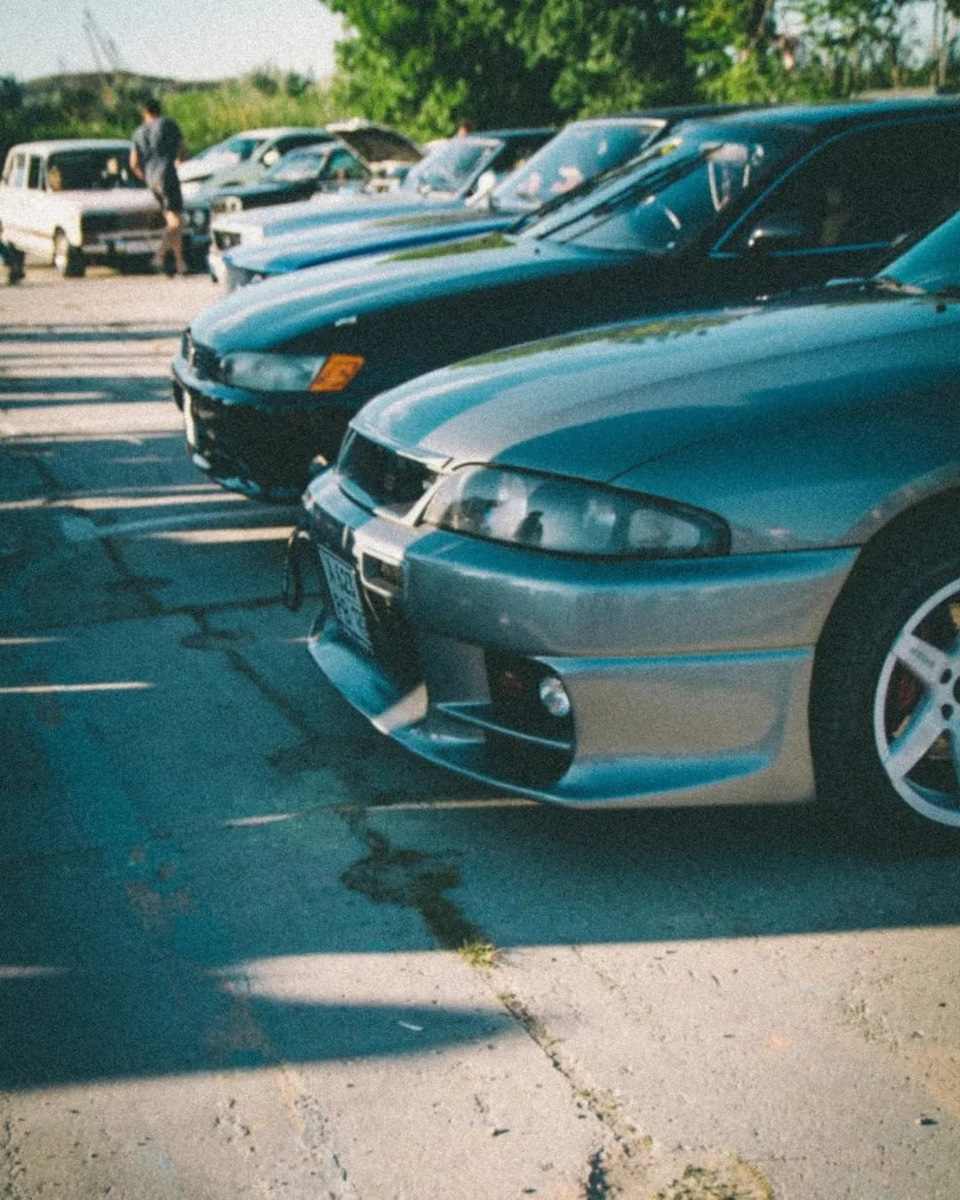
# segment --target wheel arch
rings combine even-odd
[[[932,537],[941,541],[945,551],[960,544],[960,485],[953,485],[897,513],[865,542],[831,609],[815,648],[814,684],[817,676],[816,661],[823,656],[824,648],[836,635],[838,623],[851,619],[850,607],[852,603],[860,604],[861,583],[870,575],[882,569],[883,564],[892,556],[908,556],[921,537],[928,541]],[[955,530],[951,538],[950,529]]]
[[[955,831],[947,837],[960,836],[960,827],[951,822],[929,821],[927,813],[919,816],[912,801],[893,796],[887,772],[873,745],[871,693],[882,677],[884,662],[911,609],[924,594],[934,595],[947,580],[960,578],[960,487],[951,486],[898,513],[865,543],[826,620],[814,650],[808,716],[817,796],[839,815],[880,844],[902,836],[923,843],[943,837],[946,827]]]

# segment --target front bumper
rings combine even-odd
[[[421,757],[477,780],[535,798],[564,804],[603,806],[794,802],[813,796],[813,775],[808,737],[809,692],[814,646],[827,614],[857,554],[854,549],[653,563],[583,563],[396,524],[369,514],[342,494],[331,471],[313,489],[319,502],[308,511],[308,536],[328,568],[320,571],[322,608],[309,641],[311,655],[334,686],[380,730]],[[502,680],[544,677],[560,678],[571,702],[571,715],[554,723],[538,708],[535,690],[518,703],[501,695]],[[355,580],[354,604],[346,575]]]
[[[334,459],[355,406],[327,398],[293,402],[271,401],[263,396],[200,379],[181,355],[173,363],[173,399],[184,415],[187,450],[195,465],[224,487],[263,499],[283,501],[299,498],[311,475],[311,464],[318,458],[328,463]]]

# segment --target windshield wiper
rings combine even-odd
[[[917,296],[927,294],[926,289],[917,286],[904,283],[895,277],[886,274],[872,277],[864,282],[864,286],[871,290],[896,294]]]

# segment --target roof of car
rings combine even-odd
[[[927,98],[893,98],[878,100],[854,100],[816,104],[794,104],[752,108],[727,113],[705,114],[704,121],[713,117],[725,125],[750,127],[783,126],[788,125],[813,132],[834,126],[840,127],[872,123],[887,116],[906,115],[934,115],[939,113],[960,111],[960,97],[944,97]]]
[[[229,141],[236,137],[255,137],[269,139],[293,133],[311,133],[317,135],[318,140],[322,140],[325,136],[329,136],[326,130],[320,127],[288,126],[280,126],[276,127],[267,127],[241,130],[224,141]]]
[[[11,151],[45,154],[56,152],[72,150],[102,150],[106,149],[127,150],[132,146],[129,140],[113,138],[111,139],[53,139],[19,143],[11,147]]]

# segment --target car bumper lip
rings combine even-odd
[[[601,806],[795,802],[811,799],[814,781],[808,739],[809,691],[816,635],[856,555],[856,549],[757,555],[638,565],[612,564],[599,606],[596,568],[433,532],[426,534],[373,517],[336,491],[330,473],[322,489],[323,507],[310,510],[307,527],[312,540],[332,548],[346,562],[376,555],[405,567],[397,631],[377,634],[372,655],[359,646],[333,616],[328,597],[309,640],[310,654],[336,689],[377,728],[422,758],[493,786],[559,804]],[[501,724],[492,707],[486,661],[491,650],[531,658],[561,679],[572,702],[573,732],[566,746]],[[518,762],[553,755],[555,765],[533,781]],[[405,652],[398,668],[392,654],[402,643]]]

